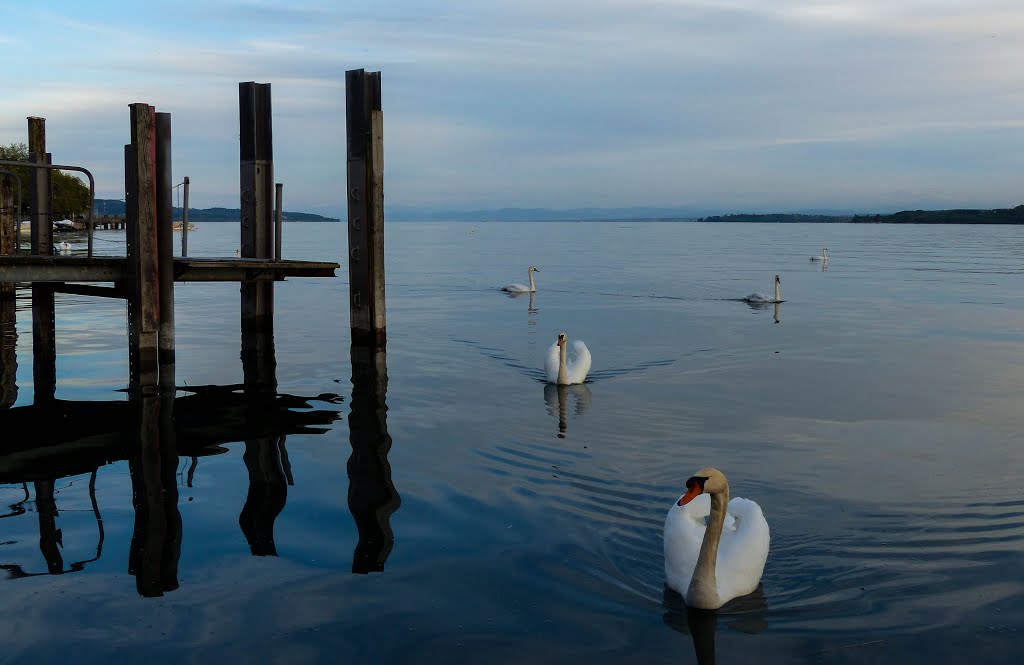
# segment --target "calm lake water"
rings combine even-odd
[[[353,404],[345,265],[335,279],[290,279],[276,286],[276,399],[243,393],[238,284],[177,285],[177,451],[148,464],[131,447],[78,467],[58,455],[41,466],[23,463],[37,441],[71,440],[85,427],[73,417],[34,420],[36,432],[4,429],[0,446],[0,637],[3,663],[215,662],[348,663],[1013,663],[1024,651],[1024,228],[1007,226],[772,225],[611,222],[502,224],[387,224],[387,409]],[[662,525],[686,478],[705,465],[727,473],[733,494],[758,501],[771,527],[771,548],[760,590],[712,615],[688,615],[680,597],[664,590]],[[78,403],[113,429],[127,416],[127,328],[124,302],[57,294],[57,401]],[[542,381],[543,356],[560,330],[586,341],[594,357],[591,380],[560,393]],[[284,227],[284,258],[341,260],[345,241],[342,225],[291,223]],[[30,291],[19,291],[17,398],[8,416],[33,407]],[[190,255],[233,256],[238,226],[206,224],[189,237]],[[769,292],[778,272],[785,304],[758,310],[736,300],[754,291]],[[536,296],[507,297],[497,286],[524,281],[530,264],[538,266]],[[98,232],[97,249],[123,253],[123,232]],[[206,409],[222,420],[188,429]],[[366,438],[367,414],[387,435]],[[807,259],[829,247],[828,269]],[[141,469],[157,469],[160,492]]]

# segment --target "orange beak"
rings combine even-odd
[[[677,505],[681,506],[685,505],[701,494],[702,490],[698,483],[694,483],[679,500]]]

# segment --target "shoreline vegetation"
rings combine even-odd
[[[698,222],[825,223],[871,223],[904,224],[1024,224],[1024,204],[1013,208],[984,210],[978,209],[959,209],[928,211],[924,210],[903,211],[890,214],[844,215],[768,214],[735,214],[697,218]]]

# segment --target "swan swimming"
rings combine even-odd
[[[71,244],[67,241],[63,241],[58,244],[58,249],[60,253],[68,253],[71,249]]]
[[[536,290],[533,277],[533,272],[539,272],[539,270],[533,266],[528,266],[528,273],[529,287],[518,283],[514,283],[501,287],[501,291],[512,293],[534,293]]]
[[[565,332],[559,332],[556,343],[551,346],[545,361],[545,369],[548,382],[560,385],[580,384],[584,382],[591,366],[592,360],[590,352],[584,343],[579,340],[574,341],[572,357],[567,359],[567,341]]]
[[[822,248],[822,254],[819,256],[813,256],[809,258],[810,261],[815,262],[819,261],[823,262],[828,261],[828,248]]]
[[[785,302],[781,299],[780,284],[780,279],[778,273],[775,276],[775,284],[774,299],[765,294],[758,292],[754,293],[742,298],[742,301],[752,304],[765,304],[780,303]]]
[[[664,549],[666,582],[669,587],[682,595],[688,606],[701,609],[717,609],[730,600],[752,593],[759,584],[769,551],[770,531],[761,509],[755,502],[741,498],[729,499],[729,484],[723,473],[713,468],[703,468],[686,481],[686,491],[669,510],[664,524]]]

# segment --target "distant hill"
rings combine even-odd
[[[193,223],[236,222],[240,221],[240,209],[231,209],[219,207],[200,209],[189,206],[189,221]],[[96,199],[95,204],[96,214],[123,217],[125,213],[125,201],[114,199]],[[282,221],[289,222],[312,222],[339,223],[340,219],[321,216],[316,214],[284,211],[282,215]],[[177,220],[182,219],[183,209],[176,206],[173,210],[173,217]]]
[[[733,214],[700,218],[696,222],[733,222],[756,223],[845,223],[851,221],[852,216],[788,213],[773,213],[769,214]]]
[[[1024,224],[1024,204],[1013,208],[984,210],[962,209],[931,211],[920,210],[899,212],[887,215],[854,215],[851,221],[855,223],[900,223],[923,224]]]

